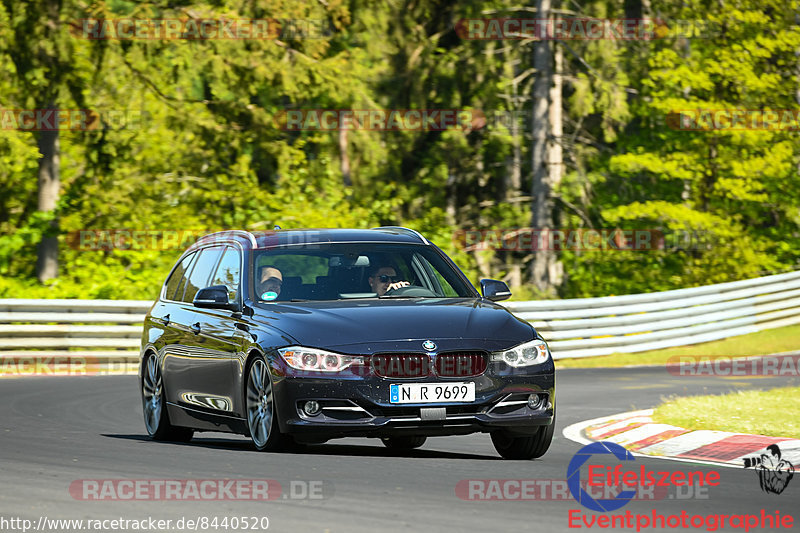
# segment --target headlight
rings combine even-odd
[[[499,352],[493,352],[491,355],[491,361],[496,362],[503,362],[513,367],[521,367],[544,363],[549,357],[549,351],[545,342],[537,339],[519,345],[511,349]]]
[[[338,372],[347,368],[354,364],[364,364],[364,358],[360,356],[343,355],[312,348],[308,348],[297,346],[278,349],[278,352],[288,365],[295,369],[308,371],[331,372]]]

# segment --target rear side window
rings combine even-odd
[[[210,285],[225,285],[228,289],[228,298],[230,303],[234,303],[237,299],[240,276],[240,255],[238,251],[233,248],[227,247],[216,271],[216,273]]]
[[[183,296],[181,300],[185,302],[192,302],[197,292],[201,289],[209,285],[209,280],[215,268],[223,247],[212,247],[201,250],[198,254],[198,257],[193,266],[191,272],[188,276]]]
[[[197,253],[193,253],[186,256],[175,268],[165,284],[164,298],[170,300],[174,300],[178,287],[184,285],[183,281],[186,275],[192,261],[195,257]]]

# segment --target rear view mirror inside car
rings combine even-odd
[[[355,267],[367,267],[371,265],[368,257],[364,255],[350,254],[344,254],[342,255],[338,255],[332,256],[329,260],[329,266],[334,268],[339,267],[344,267],[348,268]]]

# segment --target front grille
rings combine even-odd
[[[431,371],[430,358],[425,354],[374,354],[371,359],[372,369],[378,376],[392,378],[411,378],[424,377],[429,375]]]
[[[443,353],[433,358],[433,366],[431,362],[431,357],[427,354],[376,354],[372,356],[371,361],[372,368],[376,375],[389,378],[422,378],[431,375],[435,368],[435,375],[442,377],[471,377],[481,375],[486,371],[488,362],[487,354],[483,352],[455,352],[451,353]]]
[[[435,370],[438,375],[444,377],[466,377],[477,376],[483,374],[487,367],[487,357],[485,353],[479,352],[461,352],[457,353],[446,353],[438,355],[435,360]]]

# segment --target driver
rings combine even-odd
[[[374,269],[368,279],[369,284],[372,290],[378,294],[378,296],[383,296],[387,291],[409,286],[411,285],[408,281],[399,281],[395,269],[390,266],[385,266]]]

